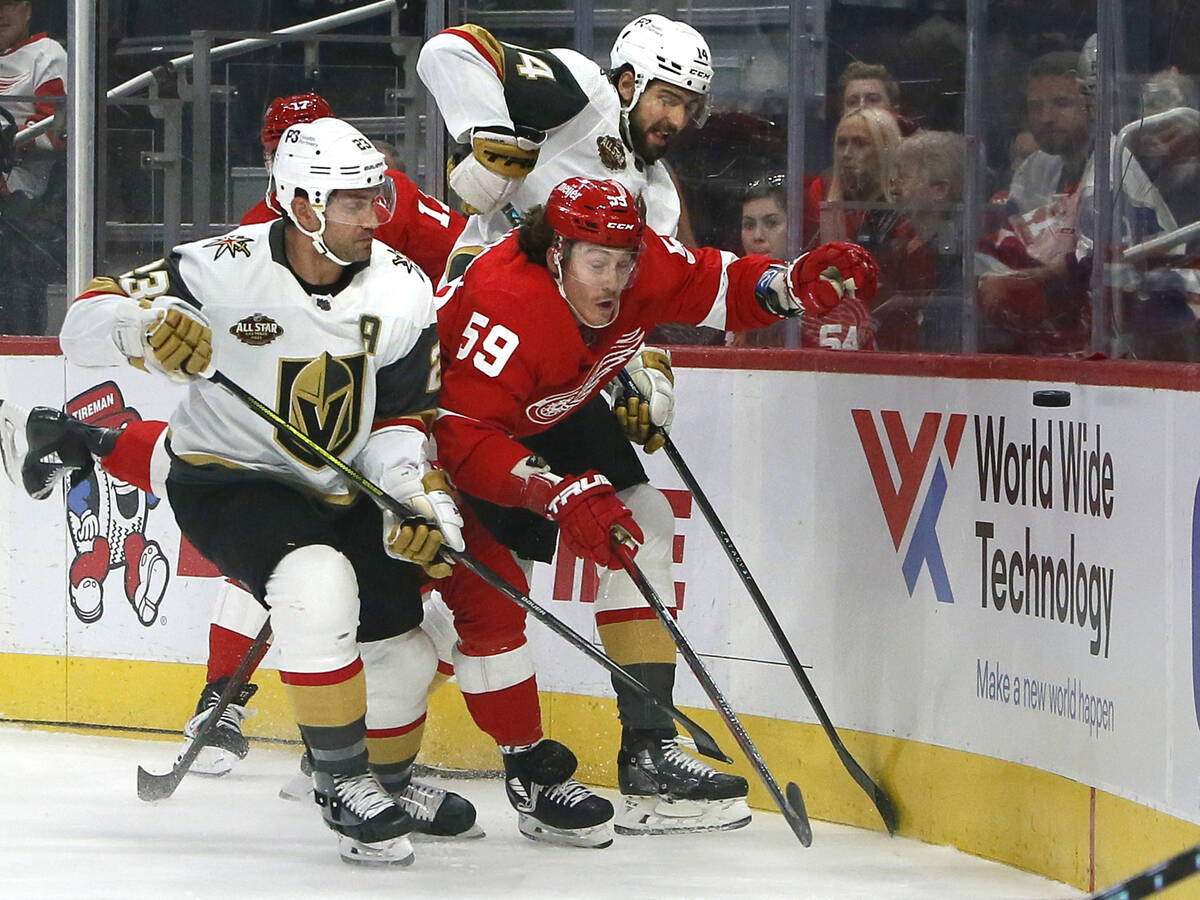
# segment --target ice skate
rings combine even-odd
[[[553,740],[543,740],[527,748],[502,747],[505,768],[507,797],[519,814],[519,831],[532,840],[554,844],[598,849],[610,846],[614,838],[608,824],[613,816],[612,804],[572,778],[577,766],[576,757],[567,747]]]
[[[413,818],[414,824],[412,836],[414,840],[459,839],[472,839],[485,837],[484,832],[476,822],[476,809],[470,801],[458,794],[412,778],[411,772],[394,778],[380,777],[380,782]]]
[[[751,815],[745,800],[749,786],[744,778],[721,773],[681,750],[674,731],[625,731],[618,760],[618,777],[624,805],[614,825],[616,833],[626,835],[657,834],[732,830],[748,825]]]
[[[202,775],[219,776],[229,773],[237,759],[245,758],[249,750],[249,744],[241,729],[241,722],[257,712],[244,706],[258,689],[255,684],[244,684],[224,711],[215,728],[209,732],[205,746],[194,761],[191,771]],[[193,738],[217,704],[228,679],[224,677],[208,684],[203,689],[193,717],[185,726],[184,733],[186,737]]]
[[[85,424],[59,410],[47,407],[36,407],[28,411],[8,401],[0,401],[0,453],[8,477],[35,499],[44,499],[50,495],[59,481],[69,476],[83,477],[90,473],[94,465],[93,454],[106,455],[111,452],[120,430]]]
[[[338,834],[339,854],[344,862],[367,865],[409,865],[414,859],[413,847],[407,836],[414,826],[413,819],[405,810],[380,784],[373,774],[337,775],[321,772],[313,772],[314,798],[328,826]]]

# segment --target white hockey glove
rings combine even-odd
[[[399,518],[389,510],[383,511],[383,536],[385,548],[389,556],[419,565],[433,578],[444,578],[451,574],[451,563],[437,557],[442,544],[456,550],[465,550],[462,534],[463,520],[452,496],[444,473],[436,469],[429,470],[423,477],[416,467],[407,465],[393,468],[381,479],[380,486],[396,499],[404,503],[425,520]]]
[[[148,307],[132,301],[120,305],[113,327],[112,336],[117,347],[135,366],[164,374],[173,380],[186,383],[202,375],[212,367],[212,333],[207,320],[201,311],[179,298],[165,295],[154,299]]]
[[[466,213],[488,215],[503,207],[520,187],[525,176],[533,169],[538,157],[540,142],[527,137],[518,136],[505,126],[475,128],[472,133],[472,153],[453,168],[449,176],[449,185],[463,201]]]
[[[613,410],[627,438],[632,442],[642,445],[646,453],[654,453],[664,445],[674,417],[674,381],[669,352],[665,349],[646,346],[628,362],[625,368],[641,396],[629,392],[618,378],[611,383]]]

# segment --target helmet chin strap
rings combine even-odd
[[[333,253],[323,239],[323,234],[326,227],[326,221],[322,212],[314,207],[309,206],[321,225],[317,231],[308,231],[293,215],[292,220],[296,227],[310,239],[316,252],[332,261],[343,268],[352,264],[343,260]]]

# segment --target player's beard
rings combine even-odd
[[[647,131],[657,131],[662,123],[653,123],[649,129],[643,128],[638,121],[635,108],[629,115],[629,124],[630,136],[635,153],[646,162],[654,162],[663,157],[668,151],[677,132],[668,126],[663,126],[662,130],[667,132],[665,145],[661,147],[650,147],[647,140]]]

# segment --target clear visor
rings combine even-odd
[[[625,290],[632,281],[636,272],[640,249],[614,248],[576,240],[568,245],[562,267],[563,279],[572,279],[593,288],[606,288],[619,292]]]
[[[396,198],[395,183],[387,177],[381,185],[371,187],[348,189],[340,189],[333,191],[323,211],[326,220],[341,224],[373,228],[385,224],[393,217],[396,207]]]

